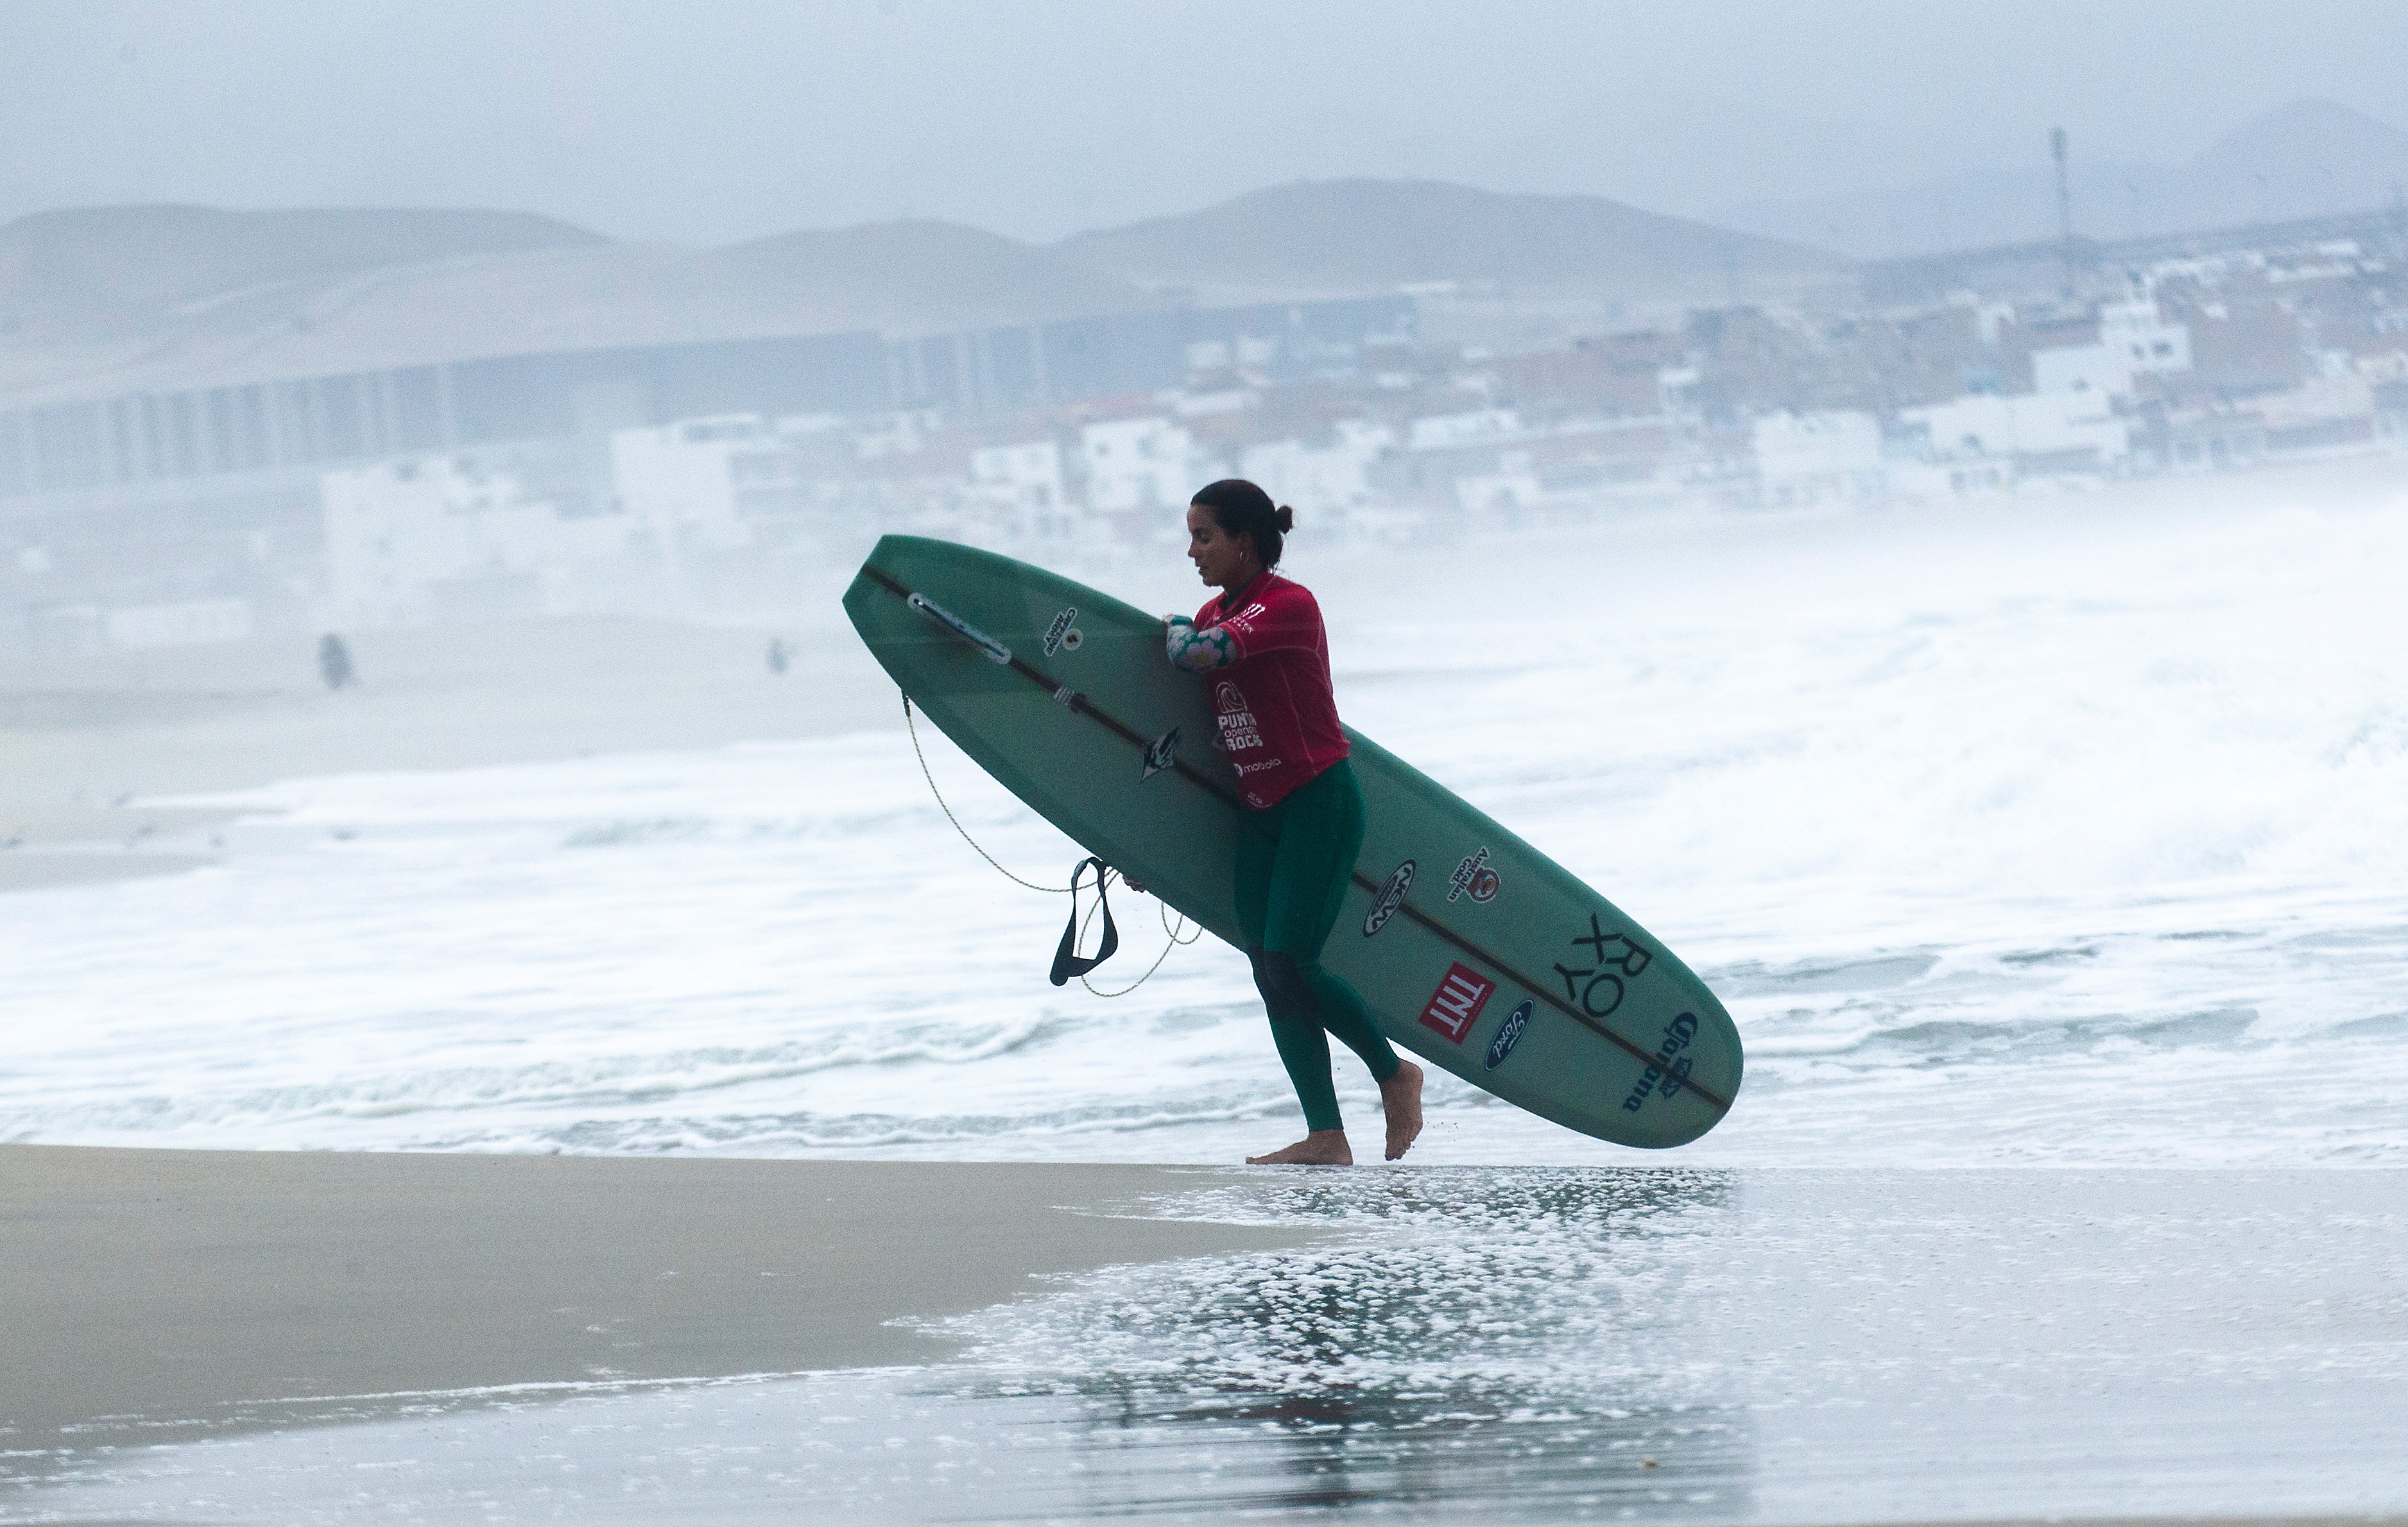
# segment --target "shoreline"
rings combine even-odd
[[[892,1321],[964,1314],[1045,1290],[1039,1279],[1111,1265],[1304,1246],[1326,1237],[1312,1230],[1134,1218],[1143,1197],[1178,1192],[1227,1169],[1060,1164],[827,1162],[707,1158],[231,1151],[0,1144],[0,1322],[15,1349],[0,1376],[0,1434],[16,1449],[99,1418],[204,1419],[237,1406],[532,1384],[686,1378],[929,1363],[952,1355],[947,1342]]]

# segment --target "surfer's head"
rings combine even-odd
[[[1195,493],[1186,517],[1191,538],[1189,554],[1205,584],[1228,589],[1238,589],[1257,573],[1278,565],[1283,553],[1284,534],[1294,528],[1293,509],[1275,506],[1264,490],[1248,480],[1232,478],[1215,481]]]

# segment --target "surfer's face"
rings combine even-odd
[[[1259,566],[1250,534],[1233,537],[1224,533],[1211,508],[1192,504],[1185,512],[1190,536],[1189,555],[1204,584],[1227,590],[1242,584]]]

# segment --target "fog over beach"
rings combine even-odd
[[[901,0],[791,9],[430,3],[381,9],[36,0],[0,17],[0,1522],[981,1523],[2408,1524],[2408,108],[2400,7],[1719,7],[1034,5],[981,14]],[[1232,547],[1230,477],[1294,513],[1281,570],[1318,600],[1342,720],[1565,868],[1696,973],[1736,1022],[1745,1070],[1728,1114],[1689,1145],[1643,1152],[1555,1125],[1432,1063],[1412,1150],[1379,1162],[1383,1095],[1350,1051],[1336,1056],[1354,1168],[1241,1165],[1312,1129],[1246,956],[1116,882],[1117,954],[1082,979],[1048,982],[1085,852],[905,702],[839,601],[882,535],[961,542],[1165,614],[1204,604],[1186,514]],[[1469,893],[1508,919],[1527,859]]]

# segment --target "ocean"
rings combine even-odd
[[[2094,510],[2080,498],[2034,507],[1754,523],[1718,519],[1434,552],[1397,608],[1380,569],[1329,581],[1340,698],[1350,720],[1584,877],[1679,952],[1727,1001],[1748,1047],[1744,1100],[1680,1162],[1709,1165],[2407,1164],[2408,1031],[2408,521],[2399,505]],[[250,813],[222,833],[223,863],[188,875],[12,895],[1,933],[21,1021],[0,1031],[0,1138],[86,1144],[1226,1162],[1285,1140],[1297,1120],[1241,959],[1211,940],[1170,949],[1156,902],[1121,894],[1124,952],[1093,978],[1110,1000],[1043,980],[1067,902],[1009,882],[955,835],[901,727],[835,738],[439,773],[300,779],[208,802]],[[1422,1163],[1573,1164],[1633,1160],[1436,1075]],[[1058,887],[1078,851],[922,722],[926,766],[964,826],[1005,867]],[[1352,1061],[1339,1068],[1353,1118],[1377,1109]]]
[[[2408,1154],[2408,491],[2345,502],[2207,485],[2135,501],[2088,493],[1913,512],[1677,518],[1376,553],[1299,552],[1291,572],[1323,592],[1346,718],[1580,874],[1678,952],[1727,1003],[1747,1046],[1747,1080],[1721,1126],[1678,1152],[1637,1154],[1569,1134],[1432,1071],[1427,1134],[1380,1201],[1241,1174],[1155,1211],[1333,1221],[1363,1232],[1348,1249],[1121,1271],[976,1319],[972,1358],[948,1369],[590,1395],[531,1408],[484,1395],[346,1431],[370,1451],[445,1427],[452,1459],[509,1456],[497,1426],[607,1471],[634,1434],[699,1447],[687,1485],[630,1486],[570,1515],[667,1520],[752,1463],[861,1520],[1083,1520],[1140,1501],[1158,1520],[1355,1508],[1398,1520],[1656,1519],[1823,1520],[2018,1511],[2408,1506],[2408,1206],[2396,1171]],[[1233,1163],[1301,1129],[1241,959],[1209,939],[1181,947],[1146,897],[1115,895],[1125,950],[1084,989],[1044,982],[1067,899],[1012,885],[955,834],[901,727],[827,738],[448,772],[294,779],[205,804],[239,808],[211,868],[7,898],[0,1139],[96,1145]],[[1015,875],[1060,886],[1078,851],[922,723],[925,766],[964,829]],[[294,1482],[288,1520],[320,1510],[295,1431],[156,1466]],[[1389,1336],[1330,1337],[1331,1309],[1407,1285],[1416,1315]],[[895,1437],[942,1439],[983,1487],[893,1462]],[[1165,609],[1198,604],[1172,549],[1134,582]],[[1377,1096],[1341,1050],[1340,1102],[1376,1139]],[[437,1520],[468,1475],[397,1472]],[[2146,1204],[2116,1197],[2141,1168],[2186,1170]],[[2156,1260],[2176,1245],[2220,1270],[2200,1288]],[[108,1486],[165,1508],[137,1469]]]

